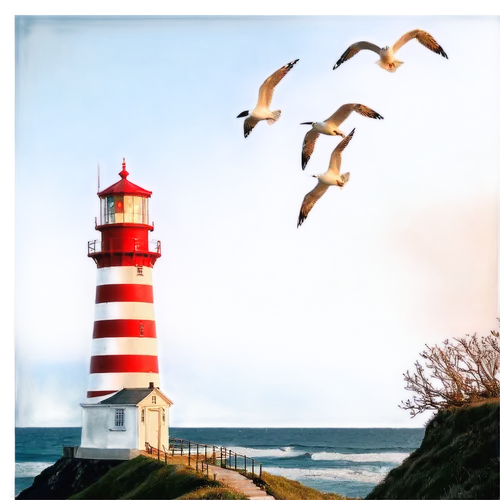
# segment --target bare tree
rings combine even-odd
[[[417,360],[415,364],[415,373],[411,375],[409,371],[403,374],[406,385],[405,389],[416,393],[413,398],[401,403],[400,408],[409,410],[412,418],[417,415],[427,410],[437,410],[461,406],[470,403],[500,397],[500,359],[499,332],[491,331],[489,335],[478,338],[476,334],[468,335],[464,338],[453,338],[453,341],[445,340],[442,347],[436,346],[430,347],[426,344],[427,350],[419,354],[425,361],[424,366]]]

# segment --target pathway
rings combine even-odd
[[[228,469],[213,465],[208,465],[208,473],[212,478],[215,473],[217,480],[238,491],[247,497],[248,500],[276,500],[273,496],[267,494],[266,491],[260,488],[250,479],[234,470]],[[157,458],[157,451],[155,448],[153,454],[148,454],[145,450],[140,453],[150,458]],[[180,460],[183,462],[188,463],[188,458],[186,455],[182,456],[176,455],[174,461]],[[159,459],[164,460],[164,454],[161,450]],[[172,463],[172,459],[169,455],[166,460]],[[191,461],[195,461],[194,455]]]
[[[228,486],[244,494],[250,500],[260,500],[262,499],[275,500],[273,496],[268,495],[265,490],[258,487],[252,480],[233,470],[227,469],[212,465],[209,465],[209,475],[216,474],[216,479],[224,483]]]

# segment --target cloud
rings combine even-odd
[[[395,216],[388,231],[389,242],[396,247],[395,253],[402,264],[411,274],[411,285],[414,294],[413,321],[418,324],[427,337],[436,336],[440,330],[443,338],[476,332],[481,333],[497,327],[498,303],[498,209],[496,196],[470,196],[438,203],[434,202],[408,215],[404,220]]]

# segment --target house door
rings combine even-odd
[[[159,409],[147,409],[146,432],[146,441],[152,446],[159,449],[160,443],[160,413]]]

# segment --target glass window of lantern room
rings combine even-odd
[[[124,196],[124,222],[135,222],[134,219],[134,210],[133,197],[131,196]]]
[[[112,196],[107,198],[106,199],[106,203],[107,207],[105,223],[114,223],[115,221],[114,214],[115,216],[115,208],[114,197]]]
[[[133,222],[136,223],[143,223],[142,210],[142,202],[143,198],[138,196],[134,196],[133,199],[133,207],[134,217]]]
[[[115,223],[123,223],[124,221],[124,199],[123,195],[116,195],[115,197],[114,195],[115,209]]]
[[[149,224],[149,219],[148,202],[148,198],[142,198],[143,208],[142,207],[143,224]]]
[[[107,200],[105,199],[100,198],[100,223],[101,225],[106,223],[107,213]]]

